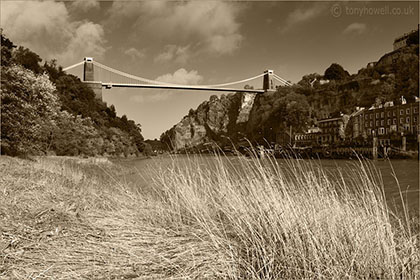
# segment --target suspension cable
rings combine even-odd
[[[77,63],[68,67],[64,68],[63,71],[66,71],[78,66],[84,63],[84,61]]]
[[[275,74],[273,75],[274,77],[275,78],[280,81],[287,84],[290,84],[288,81]]]
[[[144,82],[155,84],[175,85],[178,86],[185,86],[187,85],[179,84],[169,83],[161,81],[152,80],[132,75],[119,70],[117,70],[102,64],[95,61],[93,61],[94,64],[104,69],[131,79],[138,80]],[[264,73],[242,80],[226,83],[221,84],[205,85],[199,85],[197,86],[206,87],[218,87],[225,86],[242,83],[258,78],[264,76]]]
[[[206,87],[218,87],[230,85],[242,83],[259,78],[265,75],[264,73],[263,73],[256,76],[242,80],[233,82],[226,83],[222,84],[208,85],[201,85],[199,86]]]
[[[93,60],[93,64],[99,67],[112,73],[120,75],[126,78],[147,83],[160,85],[179,86],[187,86],[189,85],[178,84],[148,79],[141,77],[133,75],[127,73],[107,66]],[[266,74],[262,73],[253,77],[237,81],[220,84],[206,85],[196,85],[202,87],[219,87],[226,86],[243,83],[252,80],[259,78]],[[275,79],[288,86],[292,85],[291,83],[285,80],[276,74],[272,74]],[[66,71],[85,63],[85,61],[80,62],[65,68],[62,70]]]
[[[117,70],[102,64],[95,61],[92,63],[104,69],[114,73],[117,74],[121,75],[127,78],[129,78],[140,81],[153,84],[158,84],[175,85],[173,84],[164,82],[153,80],[148,79],[132,75],[119,70]]]
[[[281,85],[286,86],[291,86],[291,84],[290,83],[286,83],[277,79],[275,79],[281,83]]]
[[[287,85],[289,86],[292,85],[292,84],[279,76],[275,74],[273,74],[273,77],[277,79],[278,81],[282,82]]]

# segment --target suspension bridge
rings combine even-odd
[[[87,57],[82,61],[63,69],[65,72],[71,70],[83,65],[83,82],[93,89],[97,98],[102,100],[102,89],[121,88],[144,88],[163,89],[212,91],[235,92],[262,93],[269,91],[275,91],[277,86],[290,86],[291,83],[277,75],[271,70],[267,70],[262,73],[252,77],[236,81],[226,83],[207,85],[188,85],[169,83],[161,81],[149,79],[137,76],[118,70],[95,61],[91,57]],[[243,88],[241,89],[227,87],[235,85],[242,84],[257,79],[263,77],[263,85],[262,89]]]

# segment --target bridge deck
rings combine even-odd
[[[264,90],[258,89],[241,89],[221,88],[217,88],[197,86],[186,86],[168,85],[164,85],[142,84],[133,84],[113,83],[102,83],[102,86],[108,89],[113,88],[111,87],[132,88],[142,88],[165,89],[170,89],[189,90],[212,91],[235,92],[239,92],[260,93],[264,93]]]

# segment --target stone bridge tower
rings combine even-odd
[[[268,91],[275,91],[276,89],[275,80],[274,82],[273,75],[273,70],[266,70],[265,72],[264,70],[263,83],[263,90],[267,92]]]
[[[84,61],[83,82],[86,84],[94,91],[96,99],[98,99],[102,101],[102,82],[98,81],[95,81],[94,74],[94,69],[93,58],[89,57],[84,57]]]

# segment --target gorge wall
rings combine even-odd
[[[356,74],[351,75],[339,65],[333,63],[322,75],[315,73],[304,76],[301,81],[289,87],[279,87],[276,92],[268,92],[260,94],[246,93],[239,92],[220,96],[212,95],[209,100],[202,103],[195,110],[191,109],[189,113],[178,123],[161,135],[161,142],[175,150],[195,147],[204,148],[206,143],[216,143],[222,147],[238,143],[245,138],[256,144],[265,144],[269,142],[279,142],[283,138],[289,139],[288,130],[293,127],[293,133],[306,131],[307,128],[315,124],[320,119],[339,116],[341,113],[350,114],[358,107],[369,108],[372,104],[392,101],[397,105],[403,95],[408,102],[413,102],[418,93],[419,87],[419,44],[414,44],[386,54],[374,63],[369,63]]]
[[[255,94],[251,93],[234,93],[226,95],[224,94],[219,97],[215,95],[211,96],[209,100],[202,103],[195,110],[191,109],[189,113],[178,123],[169,130],[162,134],[161,141],[165,142],[174,149],[178,150],[183,148],[196,147],[209,142],[214,142],[218,143],[223,142],[230,138],[236,140],[240,134],[245,132],[247,122],[254,103]]]

